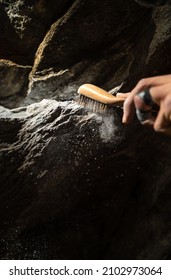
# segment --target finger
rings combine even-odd
[[[135,113],[134,100],[134,96],[141,91],[149,87],[150,79],[151,78],[147,79],[140,80],[133,90],[131,91],[126,100],[124,103],[124,112],[122,121],[125,123],[127,123],[131,122]]]
[[[117,97],[126,98],[128,97],[130,93],[122,93],[118,92],[116,95]]]
[[[124,112],[122,121],[125,123],[128,123],[132,121],[135,111],[133,101],[134,103],[134,96],[138,93],[146,89],[150,88],[150,92],[151,92],[151,88],[161,86],[162,84],[170,82],[171,78],[171,75],[166,75],[164,76],[159,76],[155,77],[147,78],[140,80],[132,91],[131,91],[126,100],[124,103]],[[154,102],[156,102],[155,98],[154,97]],[[157,105],[158,103],[158,98],[157,100]]]
[[[148,78],[144,78],[140,80],[131,92],[131,94],[135,95],[136,94],[141,91],[148,88],[159,86],[166,85],[164,84],[170,83],[171,79],[171,75],[164,75],[162,76],[157,76]]]
[[[165,111],[163,107],[164,106],[161,106],[155,122],[154,123],[154,130],[158,132],[163,132],[163,129],[166,129],[170,124],[170,123],[169,119],[166,118]]]
[[[169,120],[171,123],[171,93],[169,94],[168,94],[163,103],[165,103],[163,105],[165,108],[165,115],[168,121]]]
[[[135,108],[133,98],[134,100],[133,96],[128,96],[128,97],[125,101],[123,107],[123,111],[124,111],[123,115],[122,120],[123,123],[127,123],[131,122],[134,116],[135,112]]]
[[[171,94],[168,94],[166,98],[163,100],[161,104],[159,113],[154,124],[154,129],[158,132],[166,133],[167,134],[171,135]]]
[[[136,115],[138,119],[144,127],[145,126],[153,126],[154,124],[155,119],[154,115],[150,106],[146,105],[140,97],[136,95],[134,98],[134,101],[136,109]]]
[[[153,128],[154,126],[155,119],[156,118],[152,117],[151,118],[146,120],[140,123],[144,126]]]
[[[165,75],[163,76],[159,76],[148,78],[144,78],[140,80],[130,93],[129,96],[134,96],[138,93],[142,91],[150,88],[150,92],[151,92],[151,88],[161,86],[168,85],[166,84],[171,83],[171,75]]]
[[[135,107],[141,110],[144,110],[145,103],[142,100],[142,99],[136,97],[136,95],[134,91],[132,91],[128,96],[125,102],[124,103],[124,110],[123,119],[122,121],[126,123],[128,123],[132,121],[135,111]],[[139,111],[136,112],[139,113]],[[136,105],[135,103],[136,100]]]
[[[171,109],[171,104],[169,103],[168,105],[169,100],[168,99],[169,94],[168,93],[168,89],[170,92],[171,85],[166,84],[166,85],[159,86],[150,88],[150,91],[148,90],[141,91],[141,92],[134,96],[134,102],[136,109],[136,113],[137,117],[141,123],[146,125],[150,123],[150,125],[153,123],[158,113],[159,109],[158,105],[155,105],[157,104],[153,102],[153,98],[159,104],[165,100],[167,99],[167,104],[165,101],[164,106],[164,107],[168,106],[168,110]],[[148,121],[148,118],[150,122],[146,122]],[[167,116],[166,119],[168,119]]]
[[[171,92],[171,81],[169,84],[161,85],[162,86],[151,87],[150,90],[150,94],[154,103],[158,104],[160,107],[160,105],[163,101],[163,100],[167,99],[167,96],[170,96]],[[167,105],[166,103],[165,106]]]
[[[141,124],[145,126],[153,126],[154,124],[155,119],[159,109],[152,100],[152,98],[149,91],[148,90],[144,90],[146,91],[143,91],[134,96],[134,102],[136,109],[136,115]]]

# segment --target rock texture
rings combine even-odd
[[[28,85],[29,81],[28,76],[31,70],[31,68],[32,67],[19,65],[8,60],[5,60],[1,59],[0,62],[0,93],[1,105],[5,106],[6,107],[15,107],[21,103],[26,94]]]
[[[40,101],[44,98],[52,98],[58,100],[67,100],[72,99],[75,95],[79,85],[86,82],[93,83],[107,90],[125,81],[122,91],[127,91],[131,89],[140,78],[160,74],[170,73],[170,46],[171,10],[170,1],[163,1],[159,0],[153,1],[147,0],[111,1],[113,0],[101,1],[90,0],[60,1],[57,3],[53,0],[47,2],[42,0],[36,1],[23,1],[17,0],[11,2],[4,0],[0,2],[1,8],[1,21],[6,24],[1,24],[0,41],[0,58],[11,60],[20,65],[30,65],[32,70],[29,76],[30,83],[27,89],[22,91],[23,95],[28,94],[28,98],[20,100],[20,105],[26,105]],[[10,97],[8,108],[17,107],[18,103],[10,103]],[[28,77],[25,77],[27,85]]]
[[[68,258],[75,259],[125,259],[154,259],[169,258],[171,237],[170,204],[171,163],[170,158],[171,148],[170,139],[141,128],[137,123],[125,130],[121,123],[121,109],[117,108],[106,115],[92,114],[74,102],[60,102],[44,100],[42,102],[12,111],[1,107],[0,119],[1,127],[1,161],[0,168],[1,194],[0,198],[1,236],[1,258],[62,259]]]
[[[47,31],[55,19],[59,18],[65,11],[69,5],[73,1],[65,0],[58,0],[60,1],[49,0],[48,2],[43,0],[30,0],[32,1],[24,0],[17,0],[11,1],[1,0],[0,5],[0,17],[1,23],[0,42],[0,57],[12,60],[19,64],[27,64],[32,65],[34,60],[34,55],[37,48],[43,39]]]
[[[128,91],[142,77],[171,72],[171,54],[170,50],[171,38],[171,1],[156,0],[100,1],[91,0],[35,1],[19,0],[11,1],[1,0],[0,5],[0,102],[0,184],[0,259],[171,259],[171,224],[170,220],[171,178],[171,147],[170,138],[141,127],[136,120],[127,128],[121,124],[122,108],[115,108],[103,115],[93,113],[78,105],[73,99],[77,93],[77,88],[83,83],[93,83],[108,90],[124,82],[121,91]]]

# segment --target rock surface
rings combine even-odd
[[[58,3],[53,0],[47,2],[42,0],[36,1],[22,1],[18,0],[11,2],[4,0],[1,3],[1,19],[3,24],[1,24],[2,32],[0,32],[0,58],[11,60],[20,65],[30,65],[33,69],[29,76],[30,82],[28,88],[28,97],[20,102],[21,106],[40,101],[45,98],[52,98],[58,100],[71,100],[76,94],[77,88],[83,83],[93,83],[108,90],[125,81],[122,91],[129,91],[141,77],[157,75],[171,72],[170,62],[171,58],[170,51],[170,46],[171,10],[170,1],[163,1],[159,0],[153,1],[147,0],[141,1],[135,0],[123,1],[116,1],[108,0],[104,2],[92,0],[58,1]],[[8,108],[16,107],[14,103],[10,98]],[[26,85],[28,77],[26,77]]]
[[[107,115],[96,114],[86,110],[73,101],[78,87],[83,83],[93,83],[108,90],[124,82],[121,91],[128,91],[142,77],[160,74],[171,73],[171,19],[171,1],[153,0],[103,1],[87,0],[35,1],[19,0],[11,1],[1,0],[0,5],[0,97],[0,178],[0,259],[171,259],[171,223],[170,219],[171,179],[171,147],[170,138],[141,127],[135,119],[132,125],[125,127],[121,124],[122,108],[115,108]]]
[[[125,130],[121,123],[121,108],[116,108],[107,115],[100,115],[87,111],[74,102],[58,102],[50,100],[43,101],[26,107],[11,110],[1,107],[0,114],[1,133],[0,138],[1,146],[0,185],[1,192],[0,201],[1,233],[1,258],[9,259],[13,258],[50,259],[139,259],[169,258],[171,237],[170,204],[171,163],[170,159],[171,147],[170,138],[158,135],[141,127],[136,123]]]
[[[43,39],[46,33],[55,19],[56,19],[62,15],[68,7],[71,1],[67,0],[57,0],[59,1],[51,0],[47,1],[41,0],[30,0],[32,1],[24,0],[17,0],[11,1],[1,0],[0,7],[0,19],[1,23],[0,26],[1,30],[0,35],[0,58],[4,58],[12,60],[19,64],[27,64],[32,65],[34,60],[34,56],[37,48]]]
[[[16,107],[20,104],[22,99],[26,96],[27,93],[27,89],[29,81],[28,76],[31,70],[31,68],[32,67],[19,65],[8,60],[5,60],[1,59],[0,62],[0,93],[1,105],[5,106],[6,107]]]

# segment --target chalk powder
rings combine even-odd
[[[100,137],[104,143],[113,142],[115,142],[123,139],[123,133],[119,133],[121,132],[121,123],[119,123],[118,119],[113,112],[108,114],[97,115],[96,120],[99,124],[99,133]]]

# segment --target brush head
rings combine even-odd
[[[122,106],[124,101],[125,101],[125,98],[119,98],[114,96],[108,92],[94,85],[90,84],[83,84],[83,85],[79,87],[78,91],[79,95],[79,103],[84,106],[89,108],[90,109],[94,112],[104,112],[108,110],[110,108],[114,106]]]

